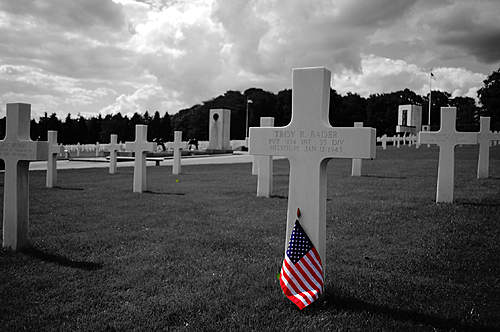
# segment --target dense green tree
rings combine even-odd
[[[47,112],[45,112],[43,117],[40,118],[39,121],[38,137],[35,139],[43,141],[46,140],[47,140],[47,136],[48,124],[49,121]]]
[[[470,97],[456,97],[449,100],[449,105],[457,108],[457,117],[456,126],[457,130],[462,131],[479,131],[479,123],[478,119],[479,115],[479,108],[476,104],[474,99]]]
[[[149,125],[148,132],[148,140],[152,141],[153,139],[160,138],[161,136],[161,131],[160,133],[161,127],[161,119],[160,115],[158,111],[156,111],[153,116],[149,122],[148,127]]]
[[[77,129],[78,125],[77,120],[71,118],[71,115],[68,113],[66,117],[64,122],[61,125],[61,130],[59,134],[58,132],[58,138],[59,142],[63,142],[66,144],[75,144],[78,142]]]
[[[88,144],[89,142],[89,134],[86,119],[82,116],[80,114],[77,123],[77,134],[78,140],[77,138],[77,143],[84,144]]]
[[[276,102],[274,109],[275,121],[275,126],[284,126],[288,124],[291,120],[292,110],[292,89],[284,89],[286,90],[279,91],[277,95]]]
[[[31,120],[31,139],[47,140],[47,130],[59,130],[59,141],[65,144],[74,144],[78,142],[85,144],[98,142],[107,144],[112,133],[117,134],[119,142],[135,140],[135,124],[148,124],[148,140],[159,138],[169,141],[173,141],[173,130],[182,130],[184,139],[195,138],[199,140],[208,140],[209,128],[209,109],[225,108],[231,110],[231,139],[244,139],[246,130],[247,99],[253,102],[248,105],[249,127],[260,125],[260,118],[264,116],[274,116],[276,126],[285,126],[291,121],[292,109],[292,91],[288,88],[275,94],[258,88],[250,88],[243,92],[231,90],[214,98],[180,111],[172,116],[166,113],[162,118],[157,110],[152,117],[147,109],[144,114],[134,113],[131,118],[119,114],[85,118],[78,113],[77,119],[72,119],[69,113],[63,123],[52,113],[49,118],[46,112],[38,121]],[[389,93],[375,94],[365,98],[355,93],[348,93],[342,97],[334,89],[330,89],[329,119],[332,126],[352,126],[354,121],[362,121],[367,126],[376,127],[378,136],[385,134],[391,135],[395,133],[398,106],[406,104],[421,105],[423,110],[423,124],[427,123],[428,96],[423,97],[408,89]],[[500,109],[490,105],[495,105],[495,96],[489,95],[498,87],[499,73],[495,72],[485,82],[485,87],[477,94],[484,99],[481,111],[476,105],[474,99],[467,97],[458,97],[451,99],[448,92],[432,91],[432,125],[434,130],[439,127],[440,107],[449,105],[457,107],[457,129],[462,130],[477,130],[479,113],[490,115],[496,115],[491,110]],[[0,122],[0,136],[5,134],[5,117]]]
[[[482,107],[481,108],[481,115],[491,117],[491,124],[492,130],[500,130],[500,68],[492,73],[483,82],[483,87],[478,90],[477,94]]]
[[[88,130],[88,140],[90,144],[92,144],[105,141],[106,139],[105,137],[101,137],[102,121],[102,117],[99,113],[99,115],[97,118],[93,117],[89,119],[87,124]]]
[[[248,121],[249,127],[256,127],[260,126],[260,117],[275,117],[275,106],[277,99],[276,95],[261,89],[253,88],[245,90],[244,95],[252,102],[248,104],[248,113],[249,117]]]
[[[48,119],[47,126],[47,130],[54,130],[59,132],[61,128],[61,121],[58,119],[56,114],[54,113],[52,113],[50,117]]]
[[[161,119],[159,131],[159,137],[165,141],[173,141],[173,132],[171,124],[170,115],[166,111],[164,115]],[[183,137],[184,141],[186,138]],[[183,135],[184,137],[184,132]]]
[[[39,133],[39,126],[35,119],[31,119],[30,122],[30,136],[31,140],[37,140],[40,134]],[[0,119],[0,136],[4,136],[5,134],[5,118],[1,118],[3,119]]]
[[[118,136],[118,142],[123,142],[126,140],[129,120],[126,116],[124,117],[120,114],[122,113],[117,113],[111,117],[111,129],[110,134],[117,134]]]
[[[441,107],[445,107],[450,106],[450,100],[451,94],[445,91],[433,90],[431,97],[431,130],[438,130],[440,126]],[[427,125],[428,113],[428,107],[429,103],[428,98],[424,98],[422,105],[423,120],[422,123]]]
[[[366,99],[356,94],[348,92],[346,96],[342,97],[337,107],[334,104],[333,118],[333,122],[335,126],[344,127],[352,127],[354,122],[365,121],[366,107]],[[330,95],[330,99],[333,97]]]

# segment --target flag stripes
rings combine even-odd
[[[302,310],[304,308],[316,300],[323,291],[323,273],[321,261],[319,254],[314,247],[298,222],[296,221],[287,253],[283,262],[280,275],[280,285],[285,295]]]

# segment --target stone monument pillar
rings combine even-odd
[[[209,117],[209,143],[207,151],[231,151],[230,138],[230,119],[231,111],[227,109],[211,109]]]

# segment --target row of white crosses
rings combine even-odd
[[[455,145],[472,145],[479,144],[479,153],[477,178],[487,178],[489,175],[489,150],[490,142],[496,140],[500,139],[500,134],[490,132],[490,117],[480,117],[480,132],[458,132],[455,127],[456,119],[456,107],[441,107],[441,126],[439,131],[433,132],[419,132],[419,144],[435,144],[439,146],[438,174],[437,179],[436,202],[453,202],[454,182],[455,150]]]
[[[7,104],[6,117],[6,135],[4,140],[0,141],[0,158],[4,160],[5,167],[4,184],[3,232],[2,247],[14,250],[19,250],[29,245],[28,233],[29,227],[29,162],[37,160],[47,160],[47,170],[46,187],[54,187],[57,182],[57,156],[63,149],[61,145],[57,144],[57,131],[48,131],[48,142],[30,141],[30,125],[31,105],[19,103],[13,104]],[[147,127],[139,124],[136,128],[136,142],[127,142],[129,148],[136,153],[134,173],[134,192],[141,192],[146,189],[146,179],[145,152],[154,150],[156,144],[147,142]],[[116,172],[116,152],[119,148],[116,135],[112,135],[108,149],[113,152],[110,155],[110,173]],[[180,155],[176,159],[179,163],[175,171],[180,173]],[[181,132],[176,132],[176,140],[181,140]],[[182,144],[177,141],[177,155]]]
[[[95,152],[97,157],[98,155],[99,157],[99,152],[107,149],[105,144],[104,146],[98,143],[94,144],[84,144],[76,143],[78,144],[74,144],[64,145],[64,150],[70,153],[76,152],[76,156],[79,157],[82,151],[83,152]],[[125,150],[124,149],[124,144],[120,142],[119,147],[119,151]]]
[[[399,147],[400,149],[401,141],[405,146],[407,141],[410,148],[414,143],[417,149],[421,146],[417,143],[416,136],[410,135],[388,137],[386,133],[382,136],[377,138],[377,142],[381,142],[383,150],[386,150],[388,142],[392,142],[393,146],[395,145],[398,149]]]
[[[147,141],[147,125],[136,125],[135,140],[134,142],[126,142],[126,150],[134,152],[135,156],[134,165],[134,169],[133,192],[142,192],[147,190],[147,178],[146,155],[149,152],[155,151],[157,145],[156,143]],[[175,131],[174,136],[173,151],[174,149],[173,157],[172,174],[177,175],[181,173],[181,149],[186,148],[186,144],[182,142],[182,131]]]

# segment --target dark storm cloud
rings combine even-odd
[[[82,0],[0,0],[0,67],[2,71],[0,102],[16,99],[32,100],[39,105],[33,109],[57,109],[75,105],[83,112],[133,112],[140,109],[160,108],[171,112],[200,102],[230,89],[243,90],[254,85],[274,92],[290,86],[290,72],[293,67],[324,66],[332,70],[335,88],[344,93],[349,91],[367,94],[408,87],[425,94],[429,68],[440,74],[435,86],[462,94],[473,95],[483,78],[500,59],[499,1],[434,0],[313,0]]]
[[[476,8],[468,8],[466,7],[456,11],[451,10],[450,15],[443,20],[435,22],[439,32],[437,41],[446,45],[451,45],[457,47],[466,51],[470,54],[487,63],[494,63],[500,61],[500,16],[495,16],[490,19],[482,18],[482,14],[478,12]],[[500,10],[497,10],[498,14],[500,14]],[[497,3],[500,8],[500,2]]]
[[[28,14],[36,20],[43,21],[51,25],[58,25],[65,30],[77,30],[102,26],[109,27],[115,29],[120,29],[125,23],[121,5],[115,3],[110,1],[96,0],[75,1],[67,0],[18,0],[10,1],[9,0],[0,2],[0,10],[20,16],[25,16]]]
[[[379,26],[389,25],[395,20],[406,14],[418,0],[401,0],[397,1],[391,0],[374,0],[372,1],[352,1],[347,3],[340,17],[340,21],[343,23],[354,26],[364,26],[372,29]]]
[[[0,35],[2,35],[2,42],[0,42],[0,53],[4,62],[14,65],[27,65],[37,67],[56,74],[70,77],[85,78],[93,77],[106,79],[119,78],[125,78],[126,75],[130,75],[134,67],[133,61],[134,53],[128,50],[124,50],[113,45],[96,43],[91,40],[76,38],[61,38],[60,34],[53,30],[36,30],[24,35],[22,41],[19,40],[19,32],[0,28]]]

